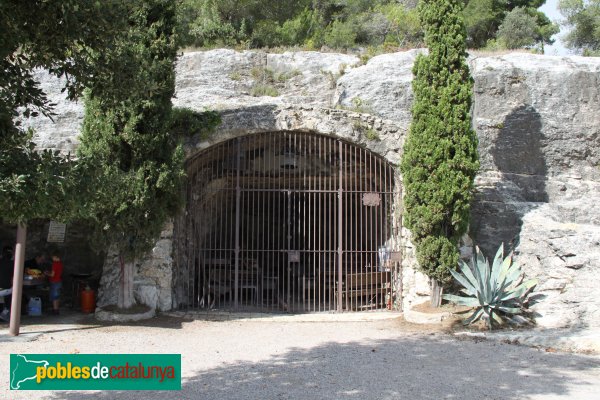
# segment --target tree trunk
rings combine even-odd
[[[20,329],[20,322],[23,286],[24,262],[27,226],[24,224],[19,224],[17,227],[17,236],[15,252],[14,267],[12,292],[11,309],[9,328],[9,334],[13,336],[18,336]]]
[[[119,259],[121,271],[120,277],[120,281],[118,297],[118,308],[123,309],[131,308],[134,304],[133,284],[134,278],[134,261],[125,262],[123,256],[120,254]]]
[[[437,280],[433,279],[431,279],[431,306],[437,308],[441,306],[442,295],[443,291],[443,286],[441,286]]]

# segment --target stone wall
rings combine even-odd
[[[476,197],[473,207],[470,233],[474,241],[490,256],[501,242],[513,242],[527,274],[540,280],[539,290],[549,296],[539,307],[539,323],[544,326],[600,326],[600,287],[593,279],[600,274],[599,248],[600,240],[600,172],[598,165],[600,158],[600,59],[544,56],[516,53],[489,57],[472,56],[469,61],[475,82],[473,124],[478,134],[481,168],[476,180]],[[199,110],[214,109],[221,113],[224,122],[210,139],[190,138],[185,142],[188,156],[226,139],[251,133],[276,130],[311,131],[346,138],[383,156],[395,166],[400,162],[403,141],[410,124],[412,65],[419,50],[377,56],[362,66],[357,56],[308,52],[273,54],[250,51],[221,50],[183,54],[178,63],[175,105]],[[68,151],[74,148],[82,116],[81,105],[59,100],[55,125],[41,119],[28,121],[37,129],[40,146]],[[408,238],[410,233],[403,230],[404,264],[404,306],[426,299],[429,291],[426,279],[415,270],[414,252]],[[253,97],[256,84],[269,84],[278,91],[278,97]],[[172,287],[171,276],[152,277],[162,294]],[[57,84],[40,74],[45,87],[54,88]],[[169,269],[172,263],[168,255],[160,268]],[[105,279],[104,288],[114,287],[115,279]],[[366,132],[377,132],[376,139],[368,140]],[[163,297],[162,309],[168,308],[167,297]],[[141,276],[151,270],[141,268]]]
[[[172,250],[173,224],[169,221],[152,251],[145,257],[135,262],[134,283],[134,295],[136,302],[146,305],[153,309],[164,311],[170,310],[173,305],[172,293],[173,267]],[[109,251],[104,262],[98,295],[97,305],[101,306],[117,304],[120,267],[118,256],[114,251]]]

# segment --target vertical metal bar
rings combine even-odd
[[[330,195],[332,202],[335,207],[335,213],[336,225],[331,225],[336,232],[336,242],[332,243],[331,248],[335,251],[339,245],[342,251],[342,258],[337,261],[341,265],[334,269],[333,274],[333,278],[329,278],[331,287],[329,301],[333,310],[337,310],[339,302],[338,299],[339,295],[335,296],[336,292],[340,292],[337,282],[343,282],[343,269],[346,268],[346,246],[343,241],[346,235],[346,222],[343,214],[345,210],[344,202],[347,189],[345,185],[346,177],[345,162],[346,144],[338,140],[330,139],[331,148],[330,152],[331,156],[337,152],[339,160],[338,171],[332,175],[335,177],[331,180]],[[337,191],[342,187],[341,199],[336,199]],[[340,225],[343,228],[339,229]],[[329,274],[333,273],[330,270]]]
[[[315,227],[312,203],[313,202],[312,183],[312,175],[308,175],[308,200],[307,215],[304,219],[308,219],[309,226],[307,240],[307,246],[310,250],[311,258],[311,276],[313,281],[312,284],[312,297],[309,295],[309,303],[312,299],[312,310],[316,310],[315,299],[318,291],[316,269],[316,254],[314,246],[314,230],[309,227]],[[318,159],[318,155],[313,152],[313,142],[314,144],[313,136],[307,136],[307,152],[313,157]]]
[[[258,307],[258,287],[259,289],[256,255],[255,251],[258,245],[258,233],[256,217],[258,207],[258,203],[256,187],[256,182],[254,178],[254,174],[252,174],[252,178],[249,185],[247,186],[251,196],[252,203],[249,213],[252,225],[249,231],[245,232],[246,258],[248,262],[245,267],[247,276],[249,283],[253,288],[251,293],[252,297],[250,302],[251,306],[255,302],[255,306]],[[250,153],[250,149],[249,147],[245,153],[249,155],[246,160],[246,169],[249,165]],[[254,156],[255,147],[252,147],[252,156]],[[253,142],[251,146],[255,146]],[[248,176],[247,172],[244,176]]]
[[[327,181],[319,177],[321,191],[320,195],[322,203],[322,211],[321,215],[322,227],[322,241],[321,245],[324,252],[328,255],[331,250],[329,239],[333,230],[332,226],[335,222],[329,212],[331,203],[330,196],[327,192],[328,186]],[[323,284],[322,301],[324,311],[327,304],[329,292],[326,287],[327,283],[325,277],[328,267],[325,263],[321,272],[321,280]],[[322,158],[326,158],[328,142],[327,137],[323,136],[321,137],[322,149]]]
[[[264,307],[264,291],[267,281],[267,277],[271,279],[269,274],[268,253],[267,254],[269,239],[266,228],[270,231],[272,227],[266,225],[267,219],[267,210],[271,209],[268,205],[268,192],[262,191],[260,195],[262,205],[260,214],[259,215],[261,223],[261,239],[262,243],[260,249],[262,250],[259,261],[260,274],[262,281],[260,288],[261,307]],[[257,175],[260,176],[260,172],[264,164],[264,150],[267,146],[261,142],[263,149],[262,157],[259,160]],[[255,154],[255,159],[260,156]],[[264,135],[260,137],[264,139]],[[263,179],[267,180],[263,175]]]
[[[275,252],[273,256],[274,260],[274,266],[273,264],[274,272],[278,276],[277,295],[278,303],[281,298],[280,293],[280,285],[284,284],[282,275],[284,268],[280,268],[281,262],[281,244],[280,240],[282,227],[279,219],[281,211],[280,203],[281,189],[281,172],[279,169],[276,174],[277,188],[278,190],[275,194],[275,203],[276,213],[273,217],[273,221],[277,226],[277,233],[274,237],[274,244],[273,249]],[[281,150],[281,144],[280,146],[281,137],[277,137],[273,144],[273,154]],[[274,157],[271,162],[274,162]]]
[[[314,177],[315,197],[315,220],[316,224],[315,239],[315,249],[319,255],[318,265],[317,282],[318,292],[316,300],[318,305],[318,310],[321,311],[322,299],[322,293],[325,290],[322,281],[322,269],[325,262],[325,257],[328,255],[323,248],[321,242],[323,221],[321,203],[323,195],[321,192],[321,180],[316,176]],[[319,136],[315,138],[315,144],[318,157],[322,159],[323,155],[321,146],[322,142],[322,138]]]
[[[337,230],[337,226],[334,213],[331,211],[335,203],[335,199],[332,200],[329,192],[330,186],[330,180],[322,177],[320,179],[323,183],[323,193],[321,193],[323,200],[324,229],[323,244],[325,250],[327,254],[337,247],[337,243],[332,236]],[[322,281],[325,288],[323,292],[323,309],[326,310],[329,308],[329,296],[331,292],[327,278],[328,266],[326,265],[322,271],[323,275]],[[322,158],[326,159],[331,143],[330,137],[322,137],[323,143],[323,151]]]
[[[231,241],[232,228],[236,228],[232,225],[231,216],[229,210],[231,198],[231,188],[228,186],[222,188],[216,187],[226,201],[220,201],[218,205],[219,215],[218,221],[225,220],[225,229],[219,229],[221,228],[214,220],[213,225],[214,236],[215,240],[214,245],[214,250],[211,251],[213,259],[210,267],[211,271],[214,275],[215,293],[217,308],[224,308],[228,297],[230,308],[233,294],[231,291],[231,264],[226,260],[230,260],[231,254],[230,249],[235,246]],[[220,158],[230,161],[235,157],[236,153],[234,149],[238,139],[234,141],[227,141],[227,147],[223,146]],[[216,179],[220,179],[225,176],[225,172],[219,166],[218,158],[214,161],[215,175]],[[221,300],[221,287],[225,288],[225,292]],[[216,199],[220,199],[218,191]]]
[[[226,191],[223,195],[226,200],[218,205],[220,216],[218,220],[226,220],[225,230],[219,229],[217,223],[214,224],[215,234],[216,239],[215,244],[215,251],[216,256],[215,263],[211,266],[215,272],[217,291],[217,300],[219,304],[219,308],[232,307],[232,303],[234,294],[232,288],[232,280],[233,274],[231,262],[235,262],[235,204],[235,187],[228,187],[221,189]],[[230,169],[237,170],[236,165],[236,153],[235,149],[238,139],[232,141],[228,141],[225,154],[232,163]],[[221,301],[220,291],[220,287],[226,287],[226,292]],[[225,176],[224,172],[218,171],[217,180]],[[233,210],[233,221],[231,217],[231,210]],[[219,264],[222,259],[225,264]],[[230,205],[233,204],[233,209]],[[224,270],[224,272],[219,271]]]
[[[185,277],[185,281],[182,284],[187,305],[189,308],[190,298],[190,288],[195,270],[196,247],[199,243],[197,237],[196,230],[194,225],[195,217],[194,211],[196,207],[192,203],[193,200],[194,202],[193,193],[195,187],[194,183],[198,178],[199,163],[194,161],[195,171],[195,175],[190,174],[192,179],[188,179],[186,191],[188,197],[186,206],[187,216],[185,223],[186,230],[185,235],[190,235],[192,240],[183,241],[181,244],[191,242],[192,245],[190,249],[187,245],[185,249],[187,257],[187,273]],[[195,308],[194,297],[195,297],[192,293],[191,304],[192,308]],[[190,171],[192,166],[190,165]]]
[[[372,282],[368,282],[374,277],[373,271],[376,270],[378,261],[377,260],[377,223],[375,219],[377,206],[368,207],[369,229],[368,233],[369,247],[371,251],[372,260],[371,267],[369,270],[367,275],[363,275],[363,287],[366,287],[367,296],[361,299],[362,305],[367,310],[372,304]],[[366,175],[367,181],[367,185],[366,189],[368,193],[372,193],[372,181],[370,177],[373,172],[373,159],[371,151],[364,150],[368,157],[368,172]]]
[[[338,304],[337,309],[338,313],[342,311],[341,305],[342,297],[342,259],[343,255],[342,250],[342,244],[341,240],[342,234],[342,213],[343,175],[343,163],[340,161],[339,170],[338,195],[338,269],[337,273],[338,277],[337,282],[338,295],[337,302]],[[338,141],[339,145],[338,144],[340,159],[343,155],[343,146],[341,141]]]
[[[292,308],[291,297],[291,276],[292,270],[291,268],[292,264],[290,258],[290,253],[292,250],[292,235],[291,228],[292,224],[291,203],[291,191],[287,190],[286,196],[287,216],[287,228],[288,226],[287,238],[287,294],[286,299],[287,297],[288,308],[291,309]]]
[[[343,203],[345,195],[340,190],[343,186],[344,181],[343,176],[343,164],[340,159],[338,167],[338,173],[333,175],[334,179],[330,179],[330,185],[329,190],[333,191],[337,191],[337,203],[335,194],[328,195],[333,199],[332,203],[333,218],[336,224],[333,224],[335,232],[335,241],[329,247],[338,251],[344,250],[344,244],[343,223],[345,222],[342,216],[344,210]],[[338,285],[342,280],[342,273],[340,273],[345,265],[344,258],[340,258],[338,253],[337,268],[333,275],[338,277],[336,278],[333,285]],[[344,144],[338,140],[336,141],[330,140],[330,149],[329,153],[332,154],[335,150],[342,158],[342,150],[345,151]],[[334,306],[337,311],[340,302],[335,299],[335,292],[340,293],[339,286],[334,286],[334,290],[329,291],[328,301],[331,303],[330,308]]]
[[[198,219],[197,212],[199,206],[197,205],[204,201],[204,197],[199,197],[194,201],[195,185],[199,184],[200,175],[199,173],[201,165],[198,159],[195,164],[196,177],[190,183],[191,186],[189,190],[190,200],[191,205],[193,200],[194,202],[193,208],[189,210],[188,218],[190,219],[187,233],[192,235],[192,239],[195,247],[192,248],[188,258],[188,266],[186,286],[186,298],[189,302],[189,290],[191,283],[190,281],[194,268],[196,253],[201,251],[201,247],[207,244],[203,241],[200,241],[201,238],[197,232],[195,225]],[[192,308],[198,308],[199,305],[195,306],[192,302]],[[199,258],[199,263],[203,259]]]
[[[301,187],[303,191],[302,198],[302,241],[303,255],[302,259],[303,265],[302,298],[303,304],[303,309],[310,311],[310,296],[307,300],[306,294],[307,288],[307,272],[310,267],[309,258],[309,254],[306,244],[306,221],[307,217],[306,210],[306,183],[307,169],[305,168],[302,172],[302,185]],[[306,143],[309,135],[303,135],[301,141],[301,154],[305,154],[306,160],[309,160],[310,156],[307,151]]]
[[[241,189],[240,185],[241,153],[241,139],[237,138],[236,165],[236,200],[235,223],[235,248],[234,253],[235,261],[234,286],[234,308],[238,309],[239,281],[239,271],[240,239],[240,225]]]

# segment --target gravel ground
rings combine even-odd
[[[600,357],[547,351],[473,338],[456,338],[435,328],[410,325],[393,315],[385,317],[376,313],[371,316],[343,318],[333,315],[322,315],[316,318],[290,317],[249,318],[237,315],[227,319],[199,317],[195,318],[162,316],[146,322],[115,326],[99,324],[92,318],[73,315],[34,320],[25,319],[19,338],[7,337],[5,326],[0,326],[0,372],[1,398],[22,399],[330,399],[600,399]],[[140,392],[136,391],[80,392],[8,391],[8,362],[10,353],[182,353],[182,392]]]

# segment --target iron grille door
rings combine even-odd
[[[395,175],[393,169],[386,161],[362,148],[335,138],[314,134],[291,132],[269,132],[230,140],[207,149],[188,161],[187,210],[177,221],[175,254],[176,258],[175,289],[180,305],[185,308],[197,308],[304,312],[378,309],[387,307],[394,296],[394,263],[390,262],[390,251],[395,239],[391,225],[394,207],[399,195],[394,191]]]

